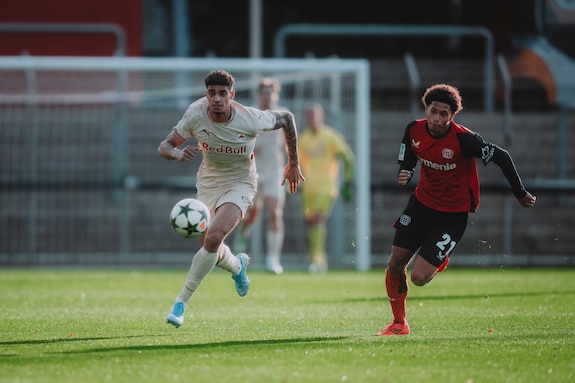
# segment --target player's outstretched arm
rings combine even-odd
[[[297,130],[293,113],[286,111],[273,111],[276,118],[276,124],[273,129],[279,129],[283,127],[284,131],[288,154],[288,163],[285,169],[282,184],[285,185],[286,179],[289,184],[290,193],[295,193],[301,181],[306,181],[299,166],[297,139]]]

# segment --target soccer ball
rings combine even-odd
[[[185,238],[197,238],[208,229],[210,221],[210,212],[206,205],[197,199],[187,198],[179,201],[175,204],[170,213],[170,224],[176,233]]]

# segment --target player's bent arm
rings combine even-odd
[[[186,140],[180,135],[176,131],[171,131],[168,135],[160,144],[158,148],[158,152],[160,156],[168,160],[191,161],[195,156],[197,149],[192,148],[187,146],[181,150],[177,148]]]
[[[401,169],[400,169],[398,173],[398,183],[400,186],[404,186],[408,184],[411,179],[413,175],[413,170]]]

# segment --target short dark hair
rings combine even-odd
[[[434,101],[442,102],[449,105],[452,112],[455,114],[463,109],[462,100],[459,90],[455,87],[447,84],[435,84],[427,89],[422,97],[422,101],[426,109]]]
[[[234,85],[235,81],[234,77],[228,72],[224,70],[214,70],[207,75],[205,79],[205,85],[207,89],[211,85],[219,85],[226,86],[232,89]]]

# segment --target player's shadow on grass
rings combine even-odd
[[[67,342],[89,341],[100,340],[110,340],[120,338],[140,338],[149,337],[152,335],[134,335],[132,336],[110,337],[93,337],[89,338],[75,337],[68,337],[48,339],[27,340],[15,341],[0,341],[0,345],[32,345],[51,344]]]
[[[497,293],[472,294],[458,295],[440,295],[408,296],[406,300],[416,300],[421,301],[430,300],[458,300],[475,299],[498,298],[529,297],[555,295],[575,295],[575,290],[565,290],[563,291],[543,291],[519,292]],[[388,301],[388,296],[382,296],[380,297],[354,298],[339,300],[339,302],[355,302]],[[334,303],[331,300],[330,303]]]
[[[123,351],[145,351],[168,350],[191,350],[195,349],[200,350],[215,348],[213,349],[219,349],[222,347],[230,348],[237,347],[243,348],[253,346],[271,346],[308,343],[317,343],[335,342],[349,338],[344,336],[336,336],[332,337],[314,337],[282,339],[256,340],[229,341],[206,343],[189,344],[143,345],[138,345],[119,347],[110,347],[94,348],[82,350],[70,351],[54,352],[54,354],[75,354],[98,353],[103,353]]]

